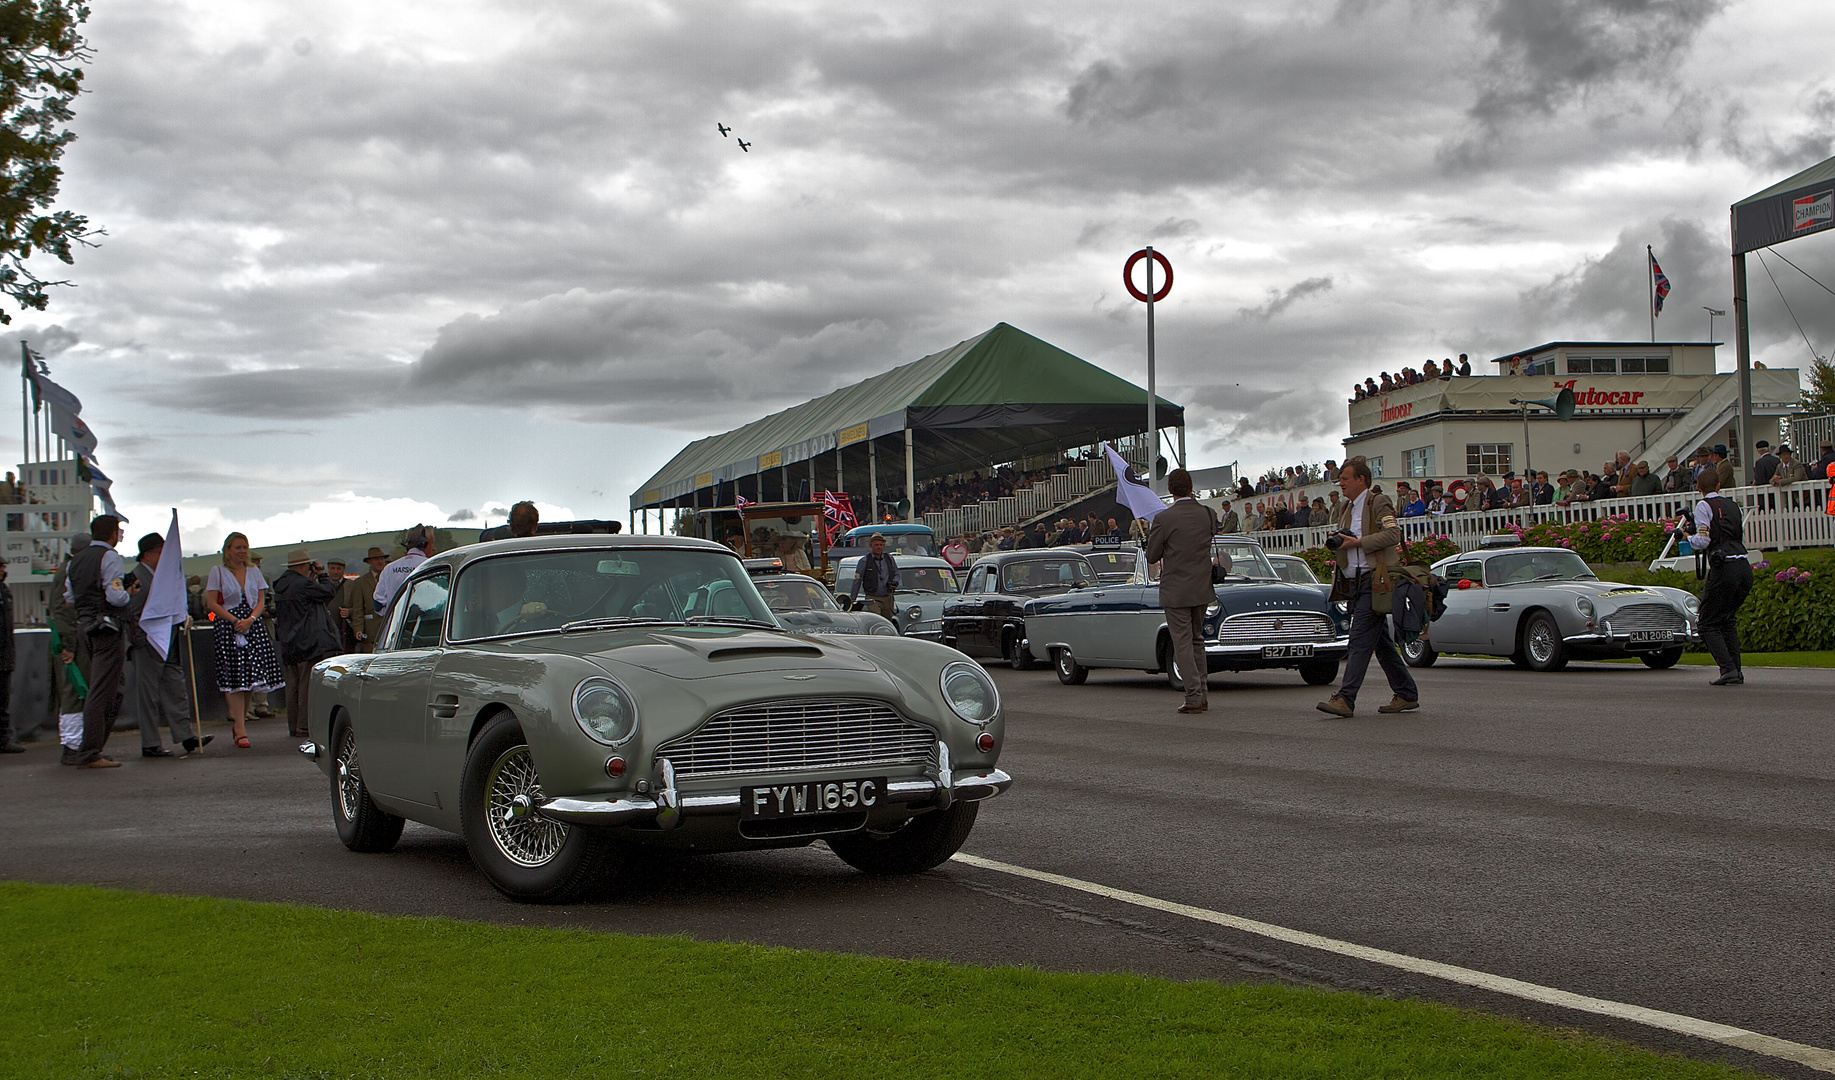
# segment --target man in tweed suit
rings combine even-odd
[[[1340,471],[1340,486],[1345,496],[1336,521],[1337,538],[1342,541],[1333,552],[1336,564],[1330,599],[1346,601],[1352,619],[1343,681],[1338,694],[1317,706],[1320,711],[1345,718],[1354,714],[1356,698],[1373,653],[1381,666],[1393,692],[1392,702],[1377,709],[1384,714],[1418,709],[1418,689],[1389,636],[1387,615],[1377,613],[1372,606],[1376,571],[1393,565],[1395,549],[1402,536],[1392,502],[1382,493],[1370,490],[1371,472],[1363,458],[1353,458]]]
[[[1159,591],[1178,668],[1183,680],[1185,700],[1178,711],[1184,714],[1207,710],[1207,657],[1203,641],[1204,610],[1218,599],[1211,578],[1211,541],[1218,523],[1209,508],[1192,497],[1192,479],[1186,470],[1176,469],[1167,475],[1168,492],[1175,497],[1174,503],[1154,516],[1146,547],[1147,560],[1161,563]]]

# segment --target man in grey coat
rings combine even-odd
[[[1206,711],[1208,662],[1203,641],[1204,611],[1218,599],[1211,578],[1211,540],[1217,529],[1217,521],[1210,509],[1192,497],[1192,479],[1185,469],[1176,469],[1167,475],[1168,491],[1176,501],[1154,517],[1145,550],[1149,562],[1160,562],[1159,592],[1176,663],[1183,680],[1185,699],[1178,712],[1194,713]]]
[[[169,728],[174,742],[188,755],[197,751],[214,736],[196,737],[191,724],[191,709],[183,663],[185,627],[181,623],[171,629],[164,658],[154,649],[140,623],[165,542],[159,533],[149,533],[138,541],[138,561],[131,575],[139,585],[132,593],[127,612],[131,660],[135,669],[135,705],[143,757],[171,757],[174,753],[163,746],[158,727],[163,723]]]

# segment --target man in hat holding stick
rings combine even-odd
[[[374,598],[379,576],[390,560],[381,547],[370,547],[364,560],[368,567],[368,572],[346,582],[340,592],[338,606],[346,612],[355,641],[355,652],[372,653],[382,625],[382,614],[376,610]]]
[[[158,572],[168,540],[156,533],[149,533],[138,540],[138,560],[132,574],[139,587],[133,591],[128,610],[130,625],[130,657],[136,671],[136,714],[140,731],[142,756],[151,758],[170,757],[174,754],[163,746],[158,727],[163,723],[186,756],[198,750],[213,737],[198,737],[191,723],[191,707],[178,646],[179,636],[186,632],[182,573],[167,575],[176,581],[179,589],[177,619],[168,621],[156,611],[152,626],[165,634],[165,646],[156,649],[147,629],[146,612],[153,598]]]
[[[137,709],[142,735],[142,756],[159,757],[171,755],[159,745],[156,725],[163,719],[186,756],[199,752],[215,736],[199,734],[195,723],[195,672],[189,695],[178,647],[182,638],[189,654],[189,604],[176,509],[166,538],[151,533],[139,539],[139,559],[133,575],[140,585],[131,601],[133,656],[137,672]]]
[[[340,643],[326,602],[334,598],[338,590],[320,565],[312,560],[305,549],[295,549],[287,555],[288,570],[273,583],[279,630],[278,644],[284,666],[289,734],[295,737],[308,736],[306,708],[306,682],[317,661],[340,652]]]

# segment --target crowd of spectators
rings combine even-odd
[[[1071,454],[1059,461],[1026,469],[1019,469],[1010,464],[987,470],[981,470],[944,477],[919,487],[916,502],[916,513],[921,514],[974,506],[984,502],[1015,496],[1068,471],[1073,466],[1085,465],[1104,460],[1100,448],[1091,447]],[[860,518],[856,507],[858,520],[892,520],[897,514],[888,515],[884,506],[879,514]],[[904,496],[901,488],[895,498],[889,500],[882,495],[882,503],[894,503]]]
[[[1354,382],[1351,402],[1378,396],[1408,386],[1430,381],[1471,376],[1472,370],[1467,354],[1461,353],[1457,364],[1449,358],[1438,364],[1430,359],[1419,370],[1406,366],[1397,373],[1381,372],[1378,378],[1367,378],[1361,383]]]

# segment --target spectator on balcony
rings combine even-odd
[[[1224,499],[1220,505],[1219,534],[1235,534],[1241,531],[1240,515],[1234,509],[1230,500]]]
[[[1662,480],[1662,492],[1673,494],[1687,491],[1691,470],[1680,464],[1677,455],[1671,454],[1666,458]]]
[[[1435,487],[1430,490],[1430,496],[1426,502],[1426,511],[1428,516],[1440,517],[1448,512],[1449,507],[1441,488]]]
[[[1660,479],[1651,472],[1647,461],[1639,460],[1632,468],[1632,476],[1628,491],[1628,495],[1633,497],[1659,495],[1663,493],[1663,485]]]
[[[1471,374],[1471,367],[1468,359],[1467,354],[1461,353],[1459,357],[1460,362],[1456,373],[1461,377],[1469,377]]]
[[[1727,447],[1723,444],[1716,444],[1712,449],[1711,463],[1720,478],[1722,491],[1728,490],[1734,487],[1734,468],[1730,460]]]
[[[1615,498],[1619,496],[1618,487],[1619,480],[1616,471],[1616,463],[1608,460],[1603,467],[1604,471],[1597,479],[1590,494],[1593,501],[1597,501]]]
[[[1794,452],[1788,445],[1781,445],[1777,452],[1779,464],[1769,482],[1773,485],[1780,486],[1806,481],[1812,478],[1808,466],[1796,459]]]
[[[1538,471],[1535,475],[1533,482],[1529,485],[1533,505],[1550,505],[1554,502],[1556,495],[1556,490],[1545,471]]]
[[[1439,368],[1433,360],[1429,359],[1425,364],[1422,372],[1424,380],[1437,380],[1439,377]]]
[[[1367,395],[1364,390],[1362,383],[1353,382],[1353,395],[1351,399],[1353,402],[1365,399]]]
[[[1583,472],[1570,472],[1565,478],[1566,482],[1564,500],[1568,503],[1590,501],[1592,497],[1592,480]]]
[[[1365,387],[1366,397],[1374,397],[1379,395],[1379,389],[1374,379],[1367,377],[1364,383]]]
[[[1809,468],[1811,479],[1825,479],[1829,477],[1828,469],[1831,464],[1835,464],[1835,443],[1828,440],[1822,440],[1819,446],[1819,457]]]
[[[1402,502],[1403,506],[1402,516],[1407,518],[1422,517],[1426,516],[1428,511],[1426,499],[1422,493],[1411,489],[1408,485],[1399,483],[1397,491],[1397,501]]]
[[[1395,387],[1395,383],[1389,373],[1385,371],[1381,373],[1379,391],[1383,393],[1391,392]]]

